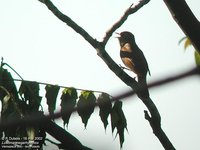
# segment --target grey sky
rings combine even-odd
[[[0,56],[3,56],[6,62],[16,69],[24,79],[44,82],[87,89],[99,90],[113,94],[123,91],[129,88],[114,75],[97,55],[95,50],[79,35],[59,20],[41,3],[36,0],[20,0],[16,1],[10,0],[0,0]],[[191,46],[184,54],[183,48],[183,44],[178,46],[178,42],[184,35],[176,23],[175,23],[163,1],[157,0],[152,1],[137,12],[129,17],[123,26],[116,31],[120,32],[126,30],[130,31],[135,35],[136,41],[139,46],[143,51],[147,59],[152,76],[147,78],[151,82],[163,77],[186,70],[194,66],[193,49]],[[200,110],[199,93],[199,78],[194,77],[179,81],[149,91],[151,96],[162,116],[162,127],[174,145],[177,149],[186,150],[190,149],[195,150],[200,149],[199,143],[200,135]],[[58,1],[54,0],[56,6],[80,25],[94,37],[101,40],[105,33],[111,26],[115,22],[121,17],[123,13],[133,2],[129,0],[125,1],[115,0],[103,0],[99,1],[93,0],[77,1],[79,0],[67,1]],[[123,149],[147,150],[151,149],[158,150],[163,149],[159,141],[153,134],[148,122],[144,118],[143,110],[146,110],[143,104],[135,95],[123,103],[123,107],[127,120],[129,133],[125,133],[125,140]],[[118,136],[114,141],[114,135],[112,136],[110,124],[105,134],[104,129],[98,114],[98,109],[96,109],[96,113],[92,115],[85,130],[80,118],[77,114],[73,115],[70,121],[68,131],[78,138],[84,144],[96,150],[108,149],[113,150],[119,149]],[[105,48],[110,55],[118,64],[122,64],[119,55],[119,45],[117,39],[112,36]],[[199,6],[200,2],[196,0],[188,2],[196,16],[200,18]],[[44,96],[44,91],[41,85],[41,95]],[[135,74],[128,72],[132,76]],[[58,101],[58,110],[60,109]],[[43,102],[45,105],[45,98]]]

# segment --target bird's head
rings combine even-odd
[[[133,34],[132,33],[127,31],[124,31],[120,33],[116,33],[118,36],[117,37],[121,46],[122,46],[127,43],[130,43],[135,42],[135,38]]]

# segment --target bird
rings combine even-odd
[[[151,75],[147,61],[142,51],[138,46],[135,41],[135,37],[134,36],[131,32],[128,31],[124,31],[120,33],[115,33],[119,36],[116,38],[118,38],[120,46],[120,56],[122,60],[122,61],[127,68],[134,72],[137,76],[138,83],[141,88],[138,93],[138,96],[144,98],[149,98],[149,94],[146,78],[148,72],[150,76]]]

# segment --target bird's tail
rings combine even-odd
[[[138,81],[139,87],[138,97],[143,98],[149,98],[149,92],[147,84],[146,77],[138,77]]]

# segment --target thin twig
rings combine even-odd
[[[6,63],[4,63],[2,64],[7,66],[12,70],[19,76],[21,80],[23,80],[22,76],[12,67],[8,64]]]
[[[105,45],[106,45],[109,39],[116,30],[126,21],[129,16],[130,15],[136,12],[151,0],[140,0],[138,4],[136,5],[131,4],[129,8],[124,12],[123,16],[121,16],[121,18],[112,25],[113,26],[109,28],[111,29],[107,30],[107,31],[104,37],[102,42],[104,46]]]
[[[63,144],[59,143],[57,143],[47,138],[44,140],[47,141],[51,143],[52,144],[56,145],[59,149],[63,149],[64,148]]]
[[[14,79],[12,80],[16,81],[23,82],[21,81],[28,82],[36,82],[41,85],[48,85],[53,86],[57,86],[61,88],[73,88],[79,91],[85,91],[97,93],[105,93],[105,92],[97,90],[92,90],[80,88],[66,86],[53,84],[49,83],[41,82],[37,81],[25,80],[18,79]]]

